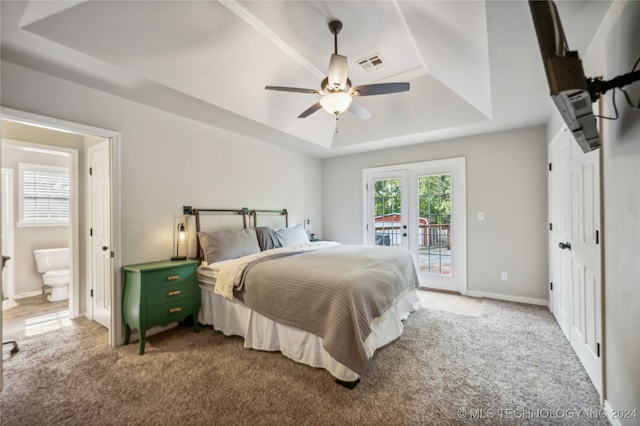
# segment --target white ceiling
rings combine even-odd
[[[522,127],[545,123],[552,106],[527,1],[93,1],[2,1],[2,59],[265,141],[293,148],[319,158]],[[321,110],[302,120],[296,117],[319,99],[319,95],[264,90],[265,85],[319,88],[335,44],[327,23],[338,18],[344,25],[338,37],[338,51],[349,58],[349,77],[354,85],[399,81],[411,82],[410,92],[357,98],[373,117],[364,121],[347,112],[338,119]],[[609,7],[610,1],[559,1],[558,7],[571,49],[584,52]],[[356,62],[373,54],[379,54],[386,63],[377,69],[363,70]]]

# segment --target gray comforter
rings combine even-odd
[[[371,331],[370,324],[395,303],[398,298],[411,288],[418,287],[418,279],[412,258],[407,251],[395,247],[340,245],[311,251],[284,253],[264,257],[248,264],[237,287],[236,296],[252,309],[277,322],[302,329],[322,337],[324,349],[339,362],[361,375],[365,372],[369,360],[364,343]]]

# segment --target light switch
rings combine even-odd
[[[477,220],[479,221],[483,221],[484,219],[484,212],[478,212],[477,215]]]

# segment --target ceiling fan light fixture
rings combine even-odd
[[[348,109],[359,118],[365,120],[372,116],[359,102],[352,102],[354,96],[367,96],[387,94],[408,91],[410,87],[409,83],[381,83],[360,85],[353,88],[348,75],[348,57],[338,54],[337,35],[342,30],[342,23],[337,20],[329,22],[329,28],[334,37],[334,51],[330,60],[328,74],[320,83],[320,90],[278,86],[264,86],[268,90],[284,91],[322,95],[320,99],[300,114],[297,118],[305,118],[322,108],[331,114],[338,120],[338,116]],[[379,54],[375,54],[363,61],[370,61],[371,65],[377,67],[384,64]]]
[[[321,105],[325,110],[331,114],[338,115],[342,113],[348,109],[352,101],[351,95],[345,92],[335,92],[324,95],[319,101]]]

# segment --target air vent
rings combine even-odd
[[[383,66],[385,63],[383,59],[379,53],[377,53],[364,58],[357,61],[356,62],[362,69],[366,71],[370,71],[375,70]]]

